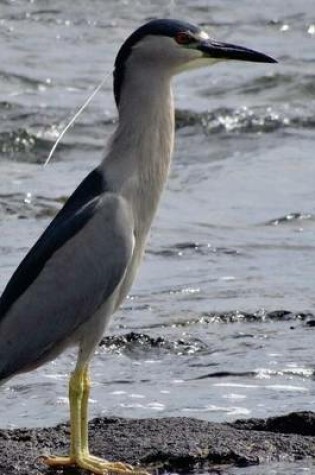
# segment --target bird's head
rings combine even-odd
[[[276,63],[274,59],[262,53],[237,45],[217,41],[210,37],[207,33],[197,26],[183,21],[167,19],[158,19],[146,23],[129,36],[120,49],[116,58],[114,73],[114,92],[116,101],[118,105],[125,77],[126,69],[131,68],[146,76],[150,82],[150,74],[162,73],[171,76],[183,71],[210,65],[222,60],[236,60],[266,63]]]

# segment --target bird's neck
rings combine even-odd
[[[112,189],[126,197],[133,209],[137,228],[142,232],[147,232],[150,226],[168,175],[174,143],[174,109],[171,89],[170,78],[165,75],[149,75],[141,74],[128,75],[120,97],[118,126],[110,142],[108,153],[102,164],[106,179]]]

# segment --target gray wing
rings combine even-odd
[[[97,167],[86,177],[72,194],[41,236],[27,254],[13,274],[0,298],[0,322],[11,306],[30,286],[37,277],[50,257],[85,225],[92,216],[100,200],[105,193],[109,191],[104,175]]]
[[[107,193],[88,204],[82,211],[74,216],[75,223],[70,218],[63,222],[58,233],[58,225],[53,230],[54,237],[60,233],[67,234],[67,227],[76,228],[76,232],[52,253],[37,276],[25,291],[14,302],[0,320],[0,380],[37,365],[38,361],[45,359],[61,343],[68,340],[83,323],[87,322],[112,294],[123,278],[133,253],[134,242],[132,217],[128,206],[124,199],[111,193]],[[83,227],[77,221],[81,219],[85,221]],[[89,220],[85,219],[88,212]]]

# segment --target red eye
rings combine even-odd
[[[181,45],[185,45],[193,42],[193,38],[188,34],[185,32],[180,32],[176,34],[175,39],[177,43]]]

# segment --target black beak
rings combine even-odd
[[[230,60],[237,60],[254,62],[267,63],[277,63],[277,61],[269,56],[259,52],[237,45],[214,41],[210,39],[205,41],[201,41],[197,49],[204,53],[205,57]]]

